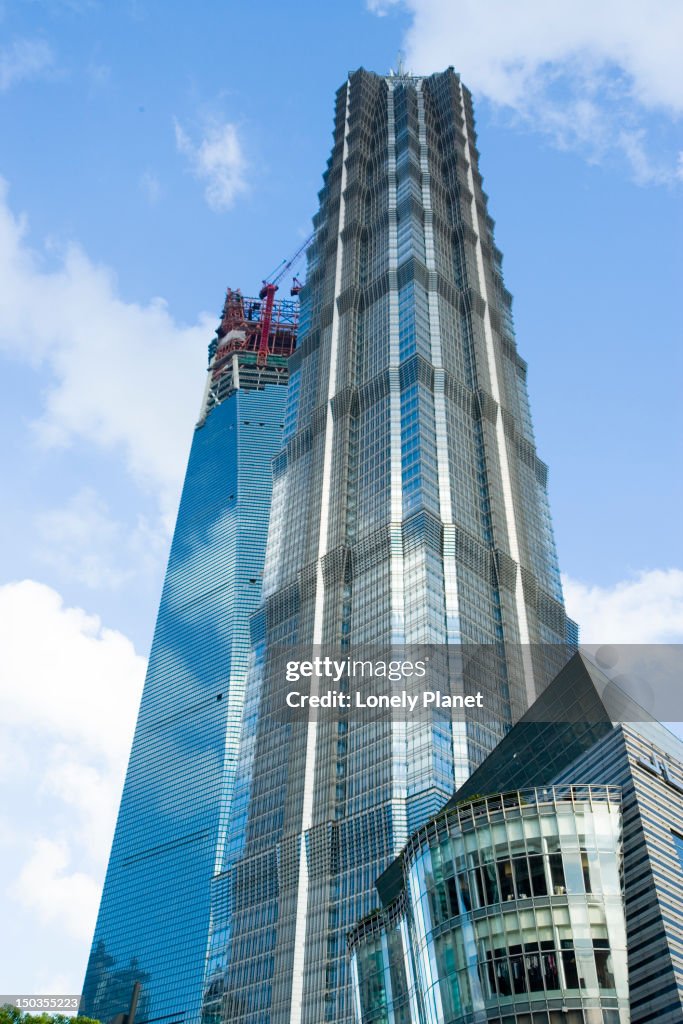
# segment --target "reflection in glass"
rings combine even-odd
[[[571,829],[566,810],[572,794],[563,788],[561,798],[546,789],[542,819],[533,817],[534,792],[479,799],[475,811],[447,809],[434,827],[435,833],[448,830],[449,842],[440,839],[438,849],[431,847],[431,831],[417,833],[404,854],[403,867],[411,881],[407,903],[401,905],[409,940],[407,958],[415,957],[422,967],[410,1005],[419,1007],[410,1024],[455,1024],[479,1020],[504,1020],[516,1009],[515,1021],[548,1019],[547,1000],[581,1000],[581,1015],[588,1021],[604,995],[608,1009],[617,1005],[627,1012],[626,939],[623,899],[617,894],[597,898],[594,868],[590,877],[593,893],[571,896],[566,891],[567,877],[584,889],[584,865],[590,873],[596,851],[591,846],[593,808],[602,813],[601,854],[617,871],[621,856],[618,790],[581,787],[581,804],[573,794]],[[420,886],[445,875],[443,904],[458,912],[424,927]],[[506,843],[499,831],[495,845],[490,845],[486,812],[498,814],[504,803]],[[353,956],[360,959],[365,955],[361,936],[352,942]],[[382,911],[371,917],[371,927],[382,933]],[[387,997],[385,1024],[391,1020],[391,997]],[[550,814],[548,803],[557,802],[558,815]],[[469,863],[481,865],[463,871],[466,855]],[[611,834],[611,850],[607,849],[607,831]],[[467,827],[459,833],[463,819]]]

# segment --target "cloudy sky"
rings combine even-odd
[[[193,12],[179,0],[0,0],[0,341],[2,528],[0,532],[0,902],[5,923],[0,954],[0,993],[80,990],[182,477],[202,389],[205,354],[228,283],[249,292],[307,236],[331,140],[334,92],[352,67],[388,72],[400,48],[416,73],[454,65],[475,94],[481,163],[515,308],[519,348],[530,365],[529,383],[540,455],[550,464],[550,492],[568,606],[589,642],[683,641],[683,555],[681,549],[681,199],[683,188],[683,67],[678,49],[683,33],[681,0],[557,0],[345,0],[336,4],[198,3]]]

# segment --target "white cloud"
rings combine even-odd
[[[179,151],[188,158],[192,172],[199,180],[205,182],[205,197],[208,204],[213,210],[222,211],[232,206],[237,196],[247,190],[246,161],[235,124],[213,121],[207,124],[202,139],[197,145],[176,120],[175,125],[176,144]]]
[[[609,152],[617,151],[628,161],[635,179],[643,183],[681,180],[677,144],[654,144],[654,131],[646,140],[648,120],[655,114],[674,120],[683,114],[683,62],[680,58],[680,40],[683,36],[683,5],[677,0],[654,0],[647,4],[621,0],[578,0],[550,3],[540,0],[417,0],[368,0],[368,7],[380,15],[395,7],[407,9],[412,16],[406,39],[408,65],[421,74],[454,65],[470,88],[501,106],[513,109],[525,122],[550,134],[559,145],[577,147],[592,160],[600,160]]]
[[[580,624],[580,641],[587,644],[652,644],[683,643],[683,571],[676,569],[643,571],[610,587],[602,587],[564,578],[563,583],[566,606],[569,615]]]
[[[146,660],[137,655],[130,641],[121,633],[104,627],[98,617],[78,608],[65,607],[59,594],[48,586],[29,580],[0,586],[0,695],[2,699],[4,724],[30,728],[54,742],[73,744],[119,770],[128,753],[136,700],[141,690]]]
[[[139,184],[141,190],[150,204],[155,205],[162,197],[163,191],[158,177],[152,172],[148,170],[142,174]]]
[[[58,925],[75,937],[85,941],[91,940],[100,896],[100,886],[93,878],[82,872],[69,870],[70,856],[67,844],[42,837],[34,843],[30,856],[12,890],[13,894],[25,908],[36,914],[42,926]]]
[[[0,874],[4,880],[5,917],[15,916],[17,905],[39,918],[39,941],[32,928],[30,941],[48,944],[53,969],[60,970],[61,937],[65,931],[80,944],[80,961],[84,965],[92,932],[145,670],[145,660],[136,654],[130,641],[81,609],[66,607],[56,590],[27,579],[0,587],[0,702],[3,708],[0,749],[5,749],[8,738],[21,755],[0,765],[5,782],[11,777],[3,812],[13,819],[12,842],[0,847]],[[71,947],[62,967],[79,962]],[[27,963],[34,951],[25,949]]]
[[[567,612],[579,622],[582,651],[596,661],[612,680],[658,721],[668,723],[680,736],[683,717],[683,696],[680,685],[681,655],[683,640],[683,571],[676,569],[643,571],[610,587],[590,585],[569,579],[563,581]]]
[[[81,583],[92,589],[116,589],[135,578],[156,571],[166,550],[166,530],[139,516],[134,528],[113,519],[106,503],[89,487],[83,487],[62,506],[40,513],[35,519],[36,556],[39,561],[57,570],[62,580]]]
[[[50,754],[48,770],[42,784],[42,793],[50,800],[56,799],[73,817],[72,827],[76,832],[82,850],[94,865],[105,865],[110,851],[114,819],[121,793],[121,787],[125,758],[117,756],[110,770],[103,770],[66,745],[55,745]],[[117,734],[129,744],[132,731],[125,724]],[[137,693],[128,700],[127,711],[130,715],[135,709]]]
[[[36,519],[37,557],[44,563],[56,568],[62,576],[82,583],[91,588],[118,587],[131,576],[122,566],[119,546],[123,533],[123,526],[110,517],[106,505],[90,487],[81,489],[65,506],[39,514]]]
[[[33,0],[34,3],[38,3],[45,8],[51,13],[56,14],[62,12],[67,12],[75,14],[84,14],[89,11],[97,8],[100,0]]]
[[[91,61],[86,68],[86,76],[93,90],[97,90],[105,88],[110,85],[112,78],[112,70],[109,65],[95,61]]]
[[[118,294],[115,277],[107,268],[94,264],[77,245],[69,245],[59,257],[56,269],[45,269],[44,253],[33,251],[26,242],[26,220],[14,215],[7,203],[7,184],[0,179],[0,331],[0,350],[45,372],[45,410],[35,428],[40,441],[48,445],[66,444],[77,440],[124,452],[128,468],[137,480],[158,491],[165,511],[174,510],[202,385],[202,354],[215,329],[215,319],[204,314],[192,327],[176,323],[163,299],[157,298],[144,305],[126,302]]]
[[[52,51],[48,44],[42,40],[19,39],[0,49],[0,92],[4,92],[21,82],[33,80],[42,76],[54,67],[54,59]]]

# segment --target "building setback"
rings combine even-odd
[[[227,844],[215,873],[204,1011],[206,1020],[277,1024],[346,1024],[354,1015],[346,956],[346,931],[378,904],[373,882],[399,852],[411,833],[435,813],[519,718],[556,672],[577,632],[565,615],[546,496],[546,468],[536,454],[526,389],[526,364],[516,350],[511,311],[479,169],[471,97],[451,69],[426,78],[353,72],[337,94],[333,146],[323,184],[301,307],[299,345],[292,359],[283,449],[274,460],[273,499],[262,605],[252,622],[254,650]],[[342,714],[310,724],[281,717],[283,678],[272,660],[283,645],[318,651],[392,650],[417,644],[484,645],[493,655],[479,674],[473,658],[467,683],[485,694],[485,707],[456,724],[438,714],[416,721],[362,721]]]

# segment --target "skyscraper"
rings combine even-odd
[[[249,616],[259,603],[270,502],[270,461],[279,447],[287,379],[286,359],[295,344],[296,310],[294,302],[276,302],[264,337],[259,303],[229,290],[217,336],[210,346],[206,388],[190,454],[128,769],[84,989],[84,1012],[105,1022],[128,1007],[134,982],[142,982],[137,1020],[191,1021],[199,1018],[210,915],[210,882],[220,858],[227,825],[250,645]],[[258,351],[263,339],[268,352]]]
[[[229,839],[217,860],[204,1008],[207,1019],[265,1024],[347,1022],[353,1014],[346,958],[346,932],[376,906],[375,879],[404,846],[411,832],[434,814],[533,701],[560,665],[551,655],[576,641],[576,631],[564,610],[546,495],[546,468],[536,454],[526,391],[526,365],[516,349],[510,308],[479,170],[471,98],[452,69],[430,77],[353,72],[337,94],[333,149],[324,178],[301,309],[299,344],[292,359],[283,448],[273,462],[273,498],[262,604],[252,621],[254,649],[230,819]],[[494,652],[479,683],[487,694],[487,711],[463,723],[434,719],[362,721],[342,714],[306,724],[281,717],[283,679],[272,660],[282,647],[352,651],[413,645],[484,645]]]

